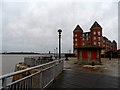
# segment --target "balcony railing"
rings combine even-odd
[[[38,88],[43,89],[47,87],[62,71],[63,69],[63,60],[54,60],[54,61],[47,63],[32,67],[22,70],[15,72],[0,76],[0,80],[2,80],[2,85],[1,89],[4,90],[8,89],[9,90],[24,90],[22,89],[29,90],[31,88]],[[25,73],[31,72],[29,71],[33,71],[35,72],[31,74],[19,79],[12,82],[11,82],[8,83],[8,80],[6,79],[13,78],[13,76],[18,75]]]

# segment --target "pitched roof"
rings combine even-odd
[[[83,32],[82,28],[81,28],[78,24],[74,30],[75,31],[82,31]]]
[[[102,30],[102,28],[98,23],[96,20],[93,25],[92,25],[90,29],[92,29],[96,27],[100,27]]]
[[[113,43],[116,43],[115,39],[114,41],[113,39]]]
[[[102,36],[104,40],[108,40],[108,38],[104,36]]]

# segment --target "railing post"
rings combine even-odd
[[[43,79],[42,76],[42,67],[39,69],[41,70],[40,75],[40,90],[43,90],[42,79]]]
[[[62,70],[63,72],[64,64],[64,60],[62,60]]]
[[[6,88],[7,84],[6,78],[3,78],[2,81],[2,85],[3,89]]]
[[[30,78],[30,83],[29,81],[30,85],[30,88],[33,88],[33,81],[31,76]]]
[[[56,62],[53,63],[53,69],[52,67],[53,71],[52,69],[53,73],[53,79],[55,79],[55,68]]]

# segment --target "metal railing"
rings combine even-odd
[[[9,90],[29,90],[31,88],[38,88],[43,89],[47,87],[62,71],[63,69],[63,60],[54,60],[54,61],[47,63],[32,67],[22,70],[15,72],[0,76],[0,80],[2,80],[2,85],[1,89],[4,90],[8,89]],[[29,75],[27,75],[24,77],[9,83],[7,83],[7,79],[9,78],[13,78],[13,76],[18,75],[25,73],[31,72],[31,71],[35,72]]]

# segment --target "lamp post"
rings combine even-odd
[[[59,59],[61,59],[61,34],[62,30],[60,29],[58,30],[59,34]]]
[[[55,56],[55,48],[54,50],[54,58]]]
[[[56,59],[58,56],[58,48],[56,46]]]

